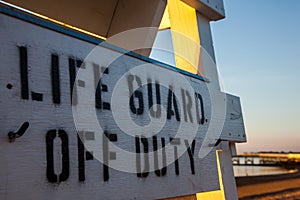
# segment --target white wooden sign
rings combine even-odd
[[[1,7],[0,22],[0,61],[0,109],[1,113],[0,122],[0,199],[153,199],[180,196],[219,189],[219,185],[214,144],[211,144],[211,151],[204,157],[199,157],[198,153],[205,140],[211,117],[211,98],[207,85],[204,81],[138,58],[107,48],[95,45],[90,41],[71,37],[67,31],[63,33],[53,30],[50,25],[23,14],[15,15],[14,11],[10,13]]]

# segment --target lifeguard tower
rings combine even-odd
[[[55,0],[36,1],[32,0],[0,0],[0,39],[1,43],[0,56],[1,125],[0,140],[0,199],[177,199],[237,199],[237,194],[231,159],[235,152],[235,142],[246,142],[240,99],[221,90],[216,64],[210,22],[223,19],[225,15],[223,0],[89,0],[85,1]]]

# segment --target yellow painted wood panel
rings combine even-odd
[[[188,5],[179,0],[168,0],[168,8],[169,14],[172,33],[172,38],[175,56],[176,64],[177,67],[195,74],[197,75],[200,50],[200,41],[199,37],[197,19],[196,14],[196,10]]]

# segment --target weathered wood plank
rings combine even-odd
[[[104,72],[101,78],[101,89],[100,106],[95,113],[102,129],[97,129],[91,121],[75,127],[70,97],[70,82],[75,81],[70,79],[70,70],[75,64],[77,68],[96,46],[92,44],[6,15],[0,14],[0,38],[1,44],[0,55],[1,59],[0,70],[1,97],[0,140],[1,161],[0,172],[1,181],[0,188],[0,199],[57,199],[70,198],[83,199],[99,197],[105,199],[153,199],[192,194],[199,192],[219,189],[215,152],[215,148],[202,159],[197,156],[209,125],[210,113],[210,98],[205,82],[180,74],[176,72],[103,47],[99,47],[101,59],[86,63],[87,77],[77,77],[76,82],[78,107],[82,101],[87,108],[95,103],[95,96],[80,92],[86,87],[92,87],[95,92],[94,66],[99,67],[99,71]],[[8,139],[8,133],[17,131],[24,122],[28,122],[29,126],[23,136],[10,143]],[[27,50],[27,75],[20,70],[20,49]],[[162,148],[164,145],[166,152],[160,150],[156,160],[155,153],[149,155],[149,164],[144,160],[148,158],[144,152]],[[155,103],[162,105],[161,115],[155,109],[151,111],[150,98]],[[23,91],[21,76],[27,77],[28,91]],[[143,129],[149,122],[149,115],[157,125]],[[90,119],[90,113],[82,113],[80,119]],[[85,137],[83,142],[77,136],[77,130]],[[133,101],[130,100],[131,83],[133,87]],[[203,102],[193,96],[201,93]],[[142,155],[138,160],[136,154],[138,147]],[[203,110],[199,104],[203,104],[205,120],[201,120]],[[157,103],[158,88],[160,88],[160,103]],[[114,56],[118,57],[109,65],[109,61]],[[109,66],[109,71],[105,71],[103,66]],[[28,98],[22,98],[23,93],[28,94]],[[161,166],[167,162],[166,170]],[[143,128],[132,128],[136,125]],[[142,171],[138,168],[150,170]],[[93,145],[93,137],[96,141]],[[163,125],[158,131],[159,126]]]

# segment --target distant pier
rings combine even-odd
[[[233,157],[232,160],[233,165],[240,165],[259,166],[281,166],[287,168],[295,168],[296,165],[300,163],[300,154],[288,153],[245,153],[243,154],[239,154]]]

